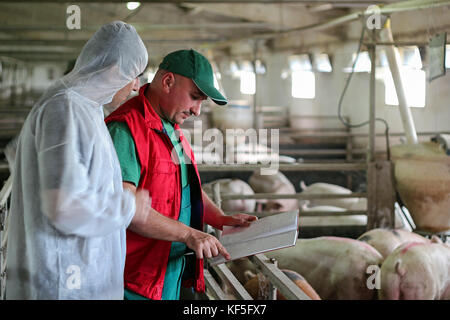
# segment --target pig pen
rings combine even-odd
[[[353,174],[356,176],[364,176],[368,166],[364,163],[297,163],[295,164],[279,164],[279,172],[287,172],[286,176],[294,186],[296,190],[296,194],[284,195],[264,194],[246,195],[222,195],[220,201],[224,200],[243,199],[295,199],[299,200],[322,199],[357,198],[367,198],[366,192],[353,192],[347,195],[339,194],[302,194],[300,188],[300,181],[325,181],[335,183],[337,180],[344,184],[348,175]],[[220,178],[234,178],[247,181],[254,171],[261,168],[261,165],[245,164],[241,165],[197,165],[202,178],[202,183],[207,183]],[[355,239],[367,230],[367,225],[335,225],[333,226],[302,226],[299,232],[299,238],[311,238],[323,235],[339,236],[351,238]],[[364,215],[367,211],[355,211],[347,210],[342,212],[316,211],[306,212],[302,212],[300,217],[315,217]],[[270,213],[261,211],[260,215],[266,215]],[[252,212],[249,214],[256,214]]]
[[[206,290],[204,294],[200,295],[197,294],[196,298],[212,300],[228,300],[232,299],[245,300],[253,300],[253,298],[244,286],[236,277],[224,263],[212,266],[211,267],[206,259],[204,273]],[[278,268],[276,260],[267,258],[264,254],[257,254],[247,258],[255,267],[255,268],[267,278],[269,282],[269,300],[275,300],[277,297],[277,289],[287,300],[310,300],[311,298]],[[213,193],[212,200],[221,208],[222,197],[220,193],[220,183],[216,183],[212,185]],[[215,230],[216,234],[221,231]]]
[[[221,264],[210,267],[206,264],[204,271],[205,283],[206,289],[204,294],[196,294],[196,299],[213,300],[254,300],[247,290],[225,264]],[[309,296],[291,280],[277,266],[276,260],[270,259],[263,254],[258,254],[248,258],[258,271],[262,273],[269,281],[269,300],[276,300],[276,289],[288,300],[312,300]]]
[[[253,300],[253,298],[243,285],[230,270],[225,264],[210,266],[206,261],[204,273],[205,275],[206,293],[196,298],[207,299],[227,300],[232,299]],[[253,256],[248,257],[248,261],[253,264],[257,271],[265,276],[268,281],[269,289],[268,299],[273,300],[277,298],[277,291],[288,300],[310,300],[311,298],[278,268],[276,260],[267,258],[265,254],[258,254]],[[213,192],[212,199],[220,208],[223,200],[242,199],[240,198],[253,199],[276,199],[283,198],[312,199],[358,197],[365,197],[364,193],[353,193],[349,195],[336,194],[304,195],[300,193],[289,195],[260,194],[246,195],[222,195],[220,191],[220,183],[214,183],[212,187]],[[360,166],[352,166],[346,165],[340,167],[340,169],[353,170],[359,170],[365,168]],[[284,165],[279,169],[291,170],[298,169],[298,165]],[[304,170],[308,168],[312,170],[318,169],[316,166],[309,166],[301,165]],[[242,166],[232,166],[231,170],[243,170]],[[322,165],[321,170],[333,170],[327,165]],[[220,168],[208,167],[201,170],[220,170]],[[275,214],[272,212],[261,212],[260,216]],[[246,165],[244,169],[254,169],[253,166]],[[356,214],[362,212],[347,212],[344,214]],[[314,212],[310,214],[316,215],[321,213]],[[216,234],[221,232],[215,230]],[[310,237],[315,237],[312,233]]]

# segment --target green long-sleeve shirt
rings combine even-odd
[[[121,167],[122,175],[122,180],[132,183],[137,187],[140,179],[141,167],[137,154],[135,143],[127,124],[122,122],[109,122],[108,129],[112,138]],[[168,264],[165,276],[162,297],[163,300],[174,300],[179,299],[181,280],[185,265],[185,259],[183,255],[186,249],[186,244],[178,242],[173,242],[171,248]],[[181,169],[182,202],[180,206],[180,210],[179,221],[187,225],[190,224],[191,209],[190,202],[190,191],[188,177],[188,171],[186,166],[182,147],[175,135],[173,125],[169,122],[163,120],[162,123],[177,153]],[[125,289],[125,299],[135,299],[144,298],[129,290]]]

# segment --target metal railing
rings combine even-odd
[[[8,227],[9,216],[8,199],[10,195],[11,191],[12,183],[12,176],[9,176],[0,192],[0,300],[4,300],[5,296],[6,276],[6,258]]]

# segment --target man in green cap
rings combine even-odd
[[[158,299],[170,300],[179,299],[181,283],[187,287],[192,287],[199,292],[204,291],[203,260],[221,254],[227,258],[231,258],[226,250],[214,236],[202,232],[204,222],[221,230],[225,225],[238,226],[248,226],[257,217],[244,214],[227,216],[214,204],[202,190],[199,174],[191,147],[179,127],[190,115],[200,115],[201,103],[209,97],[217,104],[224,105],[228,102],[214,86],[212,67],[204,56],[193,50],[180,50],[168,54],[163,60],[152,82],[141,87],[138,95],[128,101],[106,118],[106,121],[120,161],[124,186],[133,192],[141,188],[148,190],[152,200],[152,208],[145,219],[131,223],[127,230],[127,251],[124,275],[125,285],[125,299]]]

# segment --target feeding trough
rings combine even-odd
[[[391,149],[391,153],[395,166],[395,178],[397,191],[408,209],[418,229],[434,233],[444,232],[450,230],[450,157],[446,155],[444,150],[436,143],[429,142],[423,143],[393,146]]]
[[[398,51],[393,45],[388,45],[385,49],[396,90],[399,103],[399,109],[406,138],[408,144],[391,147],[391,154],[394,165],[396,188],[419,230],[435,233],[450,230],[450,157],[446,155],[445,150],[437,143],[430,142],[424,143],[418,143],[416,131],[405,93],[400,72],[400,61]],[[385,26],[380,33],[381,40],[390,43],[394,43],[390,27],[390,23],[388,19]]]

